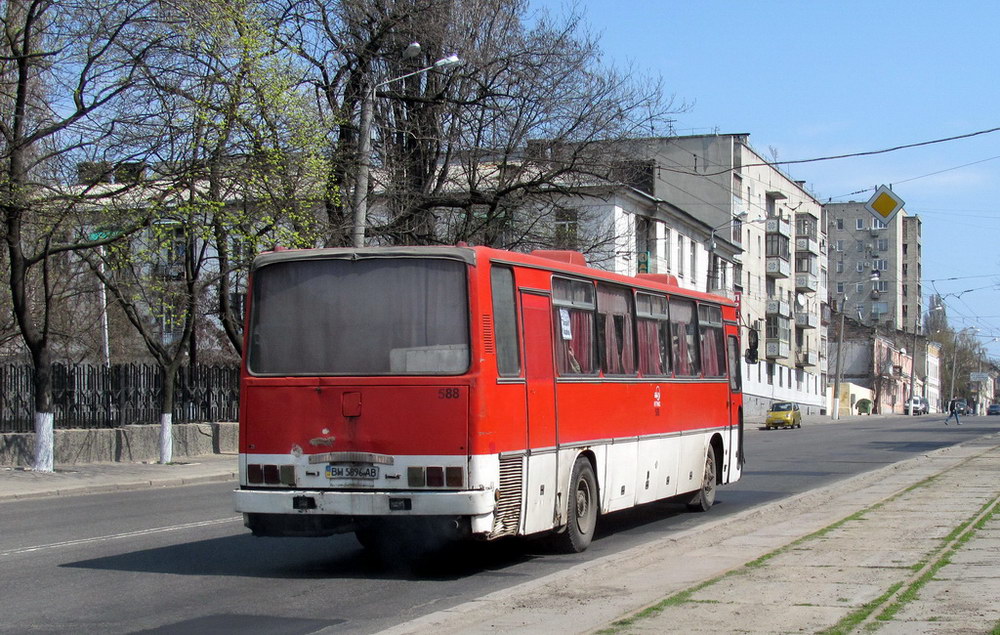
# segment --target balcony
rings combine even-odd
[[[790,318],[792,315],[790,303],[781,299],[769,298],[766,304],[766,315],[776,315]]]
[[[817,351],[808,349],[798,349],[796,356],[796,366],[801,367],[814,367],[819,365],[819,355]]]
[[[792,227],[790,221],[784,218],[767,218],[765,224],[765,231],[769,234],[778,234],[790,238],[792,237]]]
[[[819,241],[814,238],[806,237],[796,237],[795,242],[795,248],[797,252],[806,252],[817,255],[821,254]]]
[[[791,265],[788,259],[778,256],[768,256],[766,259],[766,276],[776,278],[788,278],[791,274]]]
[[[813,292],[817,291],[819,285],[819,281],[816,275],[805,273],[797,273],[795,277],[795,289],[799,292]]]
[[[795,323],[797,328],[819,328],[819,317],[816,313],[806,310],[801,311],[796,311],[795,316]]]
[[[768,359],[775,359],[788,358],[791,353],[791,346],[789,341],[775,338],[767,338],[765,345],[765,357]]]

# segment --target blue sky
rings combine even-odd
[[[666,91],[691,107],[674,115],[676,134],[749,133],[752,147],[766,157],[787,161],[882,149],[1000,128],[1000,2],[849,1],[827,2],[632,1],[582,0],[575,5],[600,40],[607,64],[662,78]],[[821,201],[865,201],[879,184],[889,185],[905,202],[905,210],[923,220],[923,298],[937,291],[945,297],[950,322],[955,329],[974,325],[993,358],[1000,355],[1000,312],[1000,131],[961,140],[873,156],[785,166],[781,169],[800,181]],[[571,5],[559,0],[530,0],[531,9],[565,13]]]

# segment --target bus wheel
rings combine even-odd
[[[715,501],[716,489],[716,466],[715,453],[713,448],[709,446],[706,457],[704,473],[701,486],[687,505],[691,511],[705,512],[711,508]]]
[[[588,547],[592,540],[597,521],[598,501],[596,479],[592,466],[587,458],[581,457],[576,460],[572,473],[567,501],[567,527],[555,537],[559,550],[566,552],[582,552]]]

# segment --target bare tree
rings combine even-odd
[[[359,113],[365,92],[381,86],[375,93],[373,194],[382,212],[374,214],[369,233],[376,242],[424,244],[468,240],[517,248],[551,240],[552,199],[586,183],[614,181],[630,153],[623,140],[647,135],[660,124],[668,124],[672,101],[664,100],[659,82],[603,66],[597,41],[584,30],[579,15],[527,17],[527,3],[521,0],[411,0],[389,3],[377,0],[333,3],[296,2],[289,6],[284,39],[301,56],[331,127],[329,191],[345,192],[353,186]],[[350,216],[341,199],[327,208],[332,231],[328,244],[344,244]],[[413,73],[453,53],[466,61],[462,68]],[[402,55],[416,41],[421,43],[419,57]],[[404,81],[384,82],[409,75]]]
[[[85,228],[96,220],[92,215],[82,222],[101,198],[120,196],[130,187],[108,183],[92,188],[70,188],[77,165],[86,161],[101,182],[113,181],[120,168],[136,158],[121,155],[103,156],[108,143],[134,122],[129,99],[138,62],[158,45],[158,35],[150,26],[150,2],[89,0],[85,2],[50,0],[9,0],[0,6],[3,34],[0,43],[0,214],[10,269],[10,298],[18,328],[34,367],[35,470],[53,470],[52,342],[55,301],[59,288],[54,259],[63,254],[92,248],[115,240],[115,236],[91,237]]]
[[[151,229],[88,261],[141,338],[161,373],[160,462],[172,460],[172,425],[175,378],[185,359],[194,365],[198,355],[198,333],[210,333],[215,324],[221,325],[226,340],[238,353],[241,343],[241,323],[230,306],[234,288],[246,275],[250,257],[266,242],[312,245],[314,212],[310,207],[310,135],[306,130],[311,120],[294,90],[295,83],[273,42],[264,17],[255,10],[255,3],[208,1],[194,5],[184,2],[162,3],[164,30],[170,33],[169,43],[143,67],[143,82],[155,111],[148,126],[156,140],[155,177],[147,185],[151,190],[169,192],[154,210]],[[298,136],[305,140],[293,147],[289,139]],[[205,307],[214,295],[214,308]]]

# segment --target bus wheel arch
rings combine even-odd
[[[687,505],[691,511],[706,512],[714,505],[717,489],[721,482],[722,456],[722,442],[720,436],[714,435],[706,449],[706,456],[701,484],[690,500]]]
[[[554,537],[555,546],[561,551],[571,553],[578,553],[586,550],[593,538],[595,531],[600,508],[600,495],[593,456],[586,452],[578,455],[573,465],[564,504],[566,524],[558,530]]]

